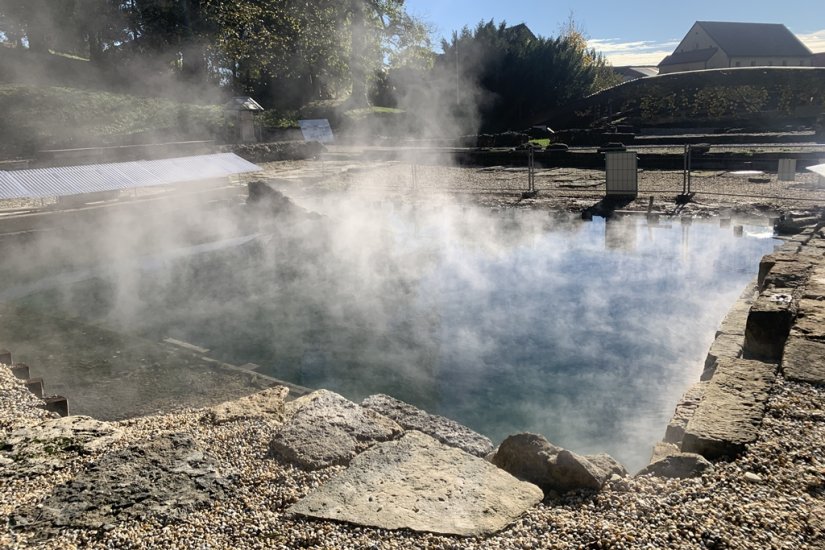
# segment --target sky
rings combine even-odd
[[[573,18],[588,38],[590,46],[603,53],[613,65],[656,65],[670,53],[696,20],[774,23],[782,23],[798,36],[814,53],[825,52],[825,5],[822,0],[786,0],[782,2],[759,0],[693,0],[686,2],[655,0],[626,0],[622,2],[603,0],[573,1],[559,0],[406,0],[407,11],[429,22],[434,27],[433,38],[439,52],[441,38],[449,38],[452,32],[466,26],[473,27],[481,20],[505,21],[511,25],[525,22],[535,34],[547,37],[557,35],[572,13]]]

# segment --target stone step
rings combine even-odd
[[[40,407],[48,411],[56,413],[61,417],[69,416],[69,407],[67,398],[63,396],[52,396],[43,398],[44,404]]]
[[[28,390],[37,397],[42,399],[44,394],[44,386],[42,378],[30,378],[25,380],[25,384]]]
[[[667,427],[664,438],[664,443],[681,444],[685,431],[690,420],[693,416],[703,397],[707,383],[705,382],[700,382],[695,384],[686,392],[677,405],[674,414]]]
[[[720,358],[713,378],[706,383],[704,395],[685,429],[681,450],[700,454],[710,460],[733,457],[744,451],[746,445],[756,440],[765,411],[770,390],[775,380],[777,364],[741,359]]]
[[[757,359],[765,361],[778,362],[781,357],[784,345],[797,314],[798,300],[792,288],[776,288],[763,291],[751,307],[746,326],[743,350],[743,357],[750,359]]]
[[[797,336],[791,336],[786,344],[781,365],[784,376],[789,380],[821,385],[825,385],[825,342],[817,341]]]

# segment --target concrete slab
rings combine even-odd
[[[816,341],[794,336],[790,336],[785,348],[781,366],[784,375],[787,379],[797,381],[820,385],[825,385],[825,342]]]
[[[412,431],[395,441],[378,444],[356,457],[347,469],[326,482],[290,508],[289,512],[313,518],[341,521],[384,529],[402,529],[465,536],[487,535],[502,529],[544,498],[542,491],[533,484],[523,482],[484,460],[443,444],[423,433]]]
[[[698,453],[711,460],[735,456],[744,451],[746,445],[756,440],[765,410],[769,392],[775,380],[777,368],[776,364],[740,359],[721,358],[718,362],[716,372],[705,388],[704,396],[687,425],[681,447],[682,452]]]

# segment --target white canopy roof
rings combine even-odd
[[[806,169],[810,171],[811,171],[820,175],[821,176],[825,177],[825,164],[821,164],[819,165],[811,166]]]
[[[35,198],[66,196],[95,192],[121,190],[218,178],[243,173],[255,172],[262,169],[232,153],[224,153],[157,160],[10,171],[0,171],[0,199]]]

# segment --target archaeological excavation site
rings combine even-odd
[[[819,9],[790,0],[785,24],[716,22],[733,8],[694,6],[695,24],[674,12],[651,23],[641,4],[578,3],[596,39],[558,3],[475,3],[387,0],[306,1],[0,0],[0,549],[598,549],[813,550],[825,548],[825,66],[825,31],[812,32]],[[448,35],[435,24],[456,25],[447,15],[472,17],[482,9],[483,21]],[[620,34],[623,11],[644,22],[645,35]],[[504,23],[517,5],[533,14],[531,25]],[[748,17],[777,17],[751,2]],[[682,43],[659,37],[689,30]],[[559,20],[558,32],[539,23]]]
[[[495,163],[458,164],[448,159],[470,151],[414,151],[306,145],[288,153],[308,158],[251,162],[265,147],[159,159],[3,171],[4,193],[22,189],[32,197],[8,198],[1,220],[3,285],[0,295],[4,441],[0,450],[6,530],[2,540],[9,545],[172,545],[188,540],[216,546],[361,547],[374,543],[416,547],[519,547],[542,531],[552,545],[679,546],[736,547],[748,539],[769,547],[793,534],[819,541],[823,472],[821,465],[825,247],[819,202],[825,191],[815,171],[795,172],[787,182],[766,171],[770,183],[751,183],[735,170],[679,169],[635,169],[615,175],[610,168],[558,167],[531,151],[493,151]],[[691,196],[679,195],[690,177]],[[621,177],[619,194],[609,187]]]

